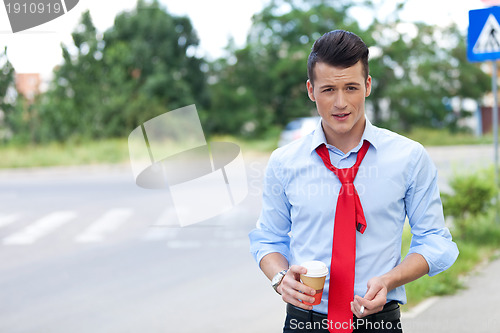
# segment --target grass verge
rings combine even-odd
[[[493,143],[493,137],[490,133],[481,137],[476,136],[470,133],[464,132],[451,133],[449,130],[445,129],[419,128],[415,128],[410,132],[401,134],[426,146],[438,146],[461,145],[488,144]]]
[[[0,168],[24,168],[54,166],[85,165],[88,164],[113,164],[128,161],[128,147],[126,139],[109,139],[100,141],[55,143],[40,145],[8,145],[0,147]]]
[[[404,311],[427,298],[433,296],[451,295],[461,289],[466,288],[466,281],[468,276],[484,263],[497,257],[500,246],[500,224],[495,222],[495,213],[493,208],[488,214],[478,217],[473,225],[461,234],[452,231],[453,236],[460,252],[459,256],[451,268],[437,275],[430,277],[427,275],[405,286],[407,295],[408,303],[402,307]],[[410,228],[405,228],[403,235],[402,255],[406,255],[410,246],[411,238]]]
[[[20,145],[8,144],[0,147],[0,168],[9,168],[32,167],[96,164],[122,163],[129,161],[127,138],[119,138],[117,139],[106,139],[95,141],[86,141],[78,142],[72,141],[61,143],[52,143],[41,145],[30,144],[26,145]],[[425,146],[442,145],[477,144],[487,144],[492,142],[491,135],[480,138],[468,133],[457,133],[453,134],[446,130],[426,129],[416,129],[409,133],[402,134],[421,143]],[[223,141],[237,143],[241,148],[244,155],[255,155],[270,154],[277,146],[280,129],[275,128],[259,138],[243,137],[238,137],[230,135],[219,135],[211,137],[207,141]]]
[[[128,142],[126,138],[118,138],[95,141],[71,142],[42,144],[44,145],[32,144],[22,145],[8,144],[0,147],[0,169],[13,168],[23,168],[57,166],[86,165],[93,164],[106,164],[127,163],[129,159]],[[222,141],[235,143],[239,145],[242,151],[244,156],[268,154],[277,147],[277,138],[264,138],[260,139],[240,138],[227,135],[225,136],[215,136],[208,139],[208,142]]]

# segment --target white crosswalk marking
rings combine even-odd
[[[172,208],[168,208],[162,213],[158,219],[155,224],[151,225],[146,233],[142,239],[146,241],[157,241],[174,239],[178,235],[180,226],[177,221],[177,217],[175,212]]]
[[[132,215],[133,211],[132,209],[124,208],[116,208],[108,211],[92,224],[81,234],[74,240],[81,243],[94,242],[98,242],[104,240],[105,236],[111,233],[117,229]]]
[[[30,244],[53,231],[59,227],[73,219],[77,216],[75,212],[71,211],[57,211],[45,216],[18,232],[6,237],[3,241],[4,244]]]
[[[80,230],[72,240],[78,243],[93,243],[105,241],[122,227],[135,212],[132,208],[111,208],[105,211],[93,221],[86,221],[81,217],[87,214],[70,210],[64,211],[55,211],[39,218],[0,240],[2,245],[26,245],[34,243],[50,233],[66,232],[64,239],[68,239],[67,234],[71,233],[75,234],[75,229]],[[143,235],[138,235],[138,240],[149,242],[162,242],[172,249],[195,249],[203,247],[214,248],[247,246],[248,241],[246,237],[233,228],[229,228],[225,224],[232,224],[236,219],[236,214],[231,214],[227,221],[221,220],[205,228],[198,227],[186,228],[180,227],[175,210],[166,207],[157,217],[155,223],[148,225],[144,225],[142,229],[134,229],[134,233],[137,237],[137,231]],[[13,212],[0,215],[0,228],[14,225],[25,218],[25,213]],[[60,228],[73,219],[77,219],[71,230]],[[82,232],[81,227],[84,222],[91,222],[90,225],[86,225]],[[127,228],[122,231],[127,232]]]
[[[0,228],[8,225],[11,224],[17,220],[20,216],[19,214],[12,214],[8,215],[0,216]]]

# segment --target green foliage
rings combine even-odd
[[[0,125],[0,140],[4,139],[9,136],[9,129],[13,128],[13,123],[18,120],[14,118],[18,115],[14,112],[15,110],[15,106],[12,99],[9,95],[9,91],[13,89],[14,83],[14,69],[11,63],[7,58],[7,46],[4,50],[0,55]]]
[[[372,94],[368,101],[374,113],[374,122],[393,129],[409,131],[413,126],[443,128],[456,128],[458,120],[469,114],[464,108],[464,101],[468,98],[478,100],[489,88],[489,77],[475,64],[467,62],[465,38],[455,25],[444,27],[430,26],[423,23],[409,24],[396,19],[392,22],[375,22],[371,27],[379,54],[372,58],[370,63],[373,80]],[[451,107],[451,99],[455,99],[456,108]],[[388,107],[383,117],[384,107],[388,102]]]
[[[57,68],[49,90],[37,104],[31,106],[36,125],[29,141],[36,142],[55,140],[61,141],[73,138],[95,139],[127,136],[133,128],[153,117],[179,107],[196,103],[202,110],[208,103],[205,74],[202,70],[205,61],[194,56],[198,41],[196,34],[188,18],[172,16],[155,1],[149,2],[139,0],[134,11],[119,14],[115,19],[115,24],[103,34],[96,30],[89,12],[83,13],[80,23],[72,34],[73,47],[62,46],[64,62]]]
[[[127,139],[106,139],[95,141],[78,140],[73,139],[62,142],[55,142],[40,144],[29,144],[10,142],[6,145],[0,146],[0,169],[11,168],[25,168],[55,166],[66,166],[98,164],[102,165],[106,164],[129,163],[128,144]]]
[[[493,169],[479,171],[473,174],[456,175],[448,182],[454,194],[441,194],[445,215],[453,217],[453,222],[450,228],[455,242],[456,242],[460,252],[458,259],[449,269],[433,277],[425,276],[406,285],[406,289],[409,307],[431,296],[452,294],[464,287],[464,277],[484,262],[496,256],[500,247],[500,224],[495,221],[496,209],[493,199],[496,194],[495,186],[492,181],[493,177]],[[406,227],[403,233],[402,256],[406,255],[409,249],[411,241],[410,227]]]
[[[325,1],[275,0],[254,17],[246,46],[241,49],[229,48],[227,59],[221,59],[212,65],[212,73],[215,83],[210,86],[212,106],[207,124],[213,132],[238,133],[250,129],[250,134],[255,135],[274,125],[282,126],[295,117],[316,114],[315,106],[309,101],[305,87],[307,59],[312,43],[325,32],[335,29],[346,29],[358,34],[371,47],[370,70],[373,80],[372,94],[367,100],[367,109],[372,111],[374,123],[391,129],[408,131],[415,127],[427,127],[456,129],[458,120],[471,114],[463,107],[466,99],[479,99],[489,88],[489,78],[477,65],[467,61],[465,38],[455,25],[443,28],[419,23],[404,23],[398,18],[403,4],[383,21],[376,20],[364,30],[350,13],[354,5],[348,1],[329,2]],[[355,6],[365,6],[374,11],[377,7],[373,2],[367,1]]]
[[[239,133],[242,131],[252,135],[261,133],[276,125],[282,126],[296,117],[316,114],[314,104],[308,99],[306,87],[307,74],[306,65],[311,46],[314,40],[333,28],[344,28],[368,37],[359,27],[357,23],[347,12],[350,6],[346,2],[338,1],[333,5],[325,1],[279,1],[275,0],[253,17],[253,24],[248,36],[246,46],[238,50],[231,50],[228,59],[221,59],[212,66],[212,76],[216,82],[210,88],[212,96],[211,117],[206,123],[211,132]],[[283,15],[283,8],[288,9]]]
[[[440,129],[425,127],[415,127],[409,132],[403,132],[402,134],[407,137],[420,143],[425,146],[443,146],[460,145],[483,144],[493,144],[493,139],[491,135],[487,135],[479,137],[467,131],[453,131],[447,128]]]
[[[49,90],[33,103],[21,100],[0,106],[8,116],[5,122],[17,142],[63,141],[72,138],[103,138],[125,136],[140,123],[162,113],[193,103],[197,105],[204,129],[207,133],[241,135],[248,138],[265,136],[266,132],[281,128],[293,118],[317,114],[314,104],[308,99],[305,83],[307,58],[314,41],[326,32],[336,29],[346,29],[358,34],[370,48],[370,70],[373,80],[372,94],[367,100],[367,108],[375,124],[399,131],[425,127],[458,129],[458,120],[469,115],[464,106],[467,99],[479,100],[489,89],[490,79],[477,64],[466,61],[465,35],[455,26],[439,27],[418,23],[404,23],[398,16],[405,4],[398,4],[393,13],[362,26],[354,14],[361,6],[376,13],[380,4],[369,0],[363,2],[314,0],[273,0],[260,12],[254,15],[246,45],[238,49],[229,41],[226,56],[209,63],[195,56],[199,41],[188,17],[170,15],[156,0],[138,0],[136,9],[118,14],[112,27],[103,33],[96,30],[89,12],[84,13],[73,34],[73,45],[62,45],[63,62],[55,71]],[[6,87],[13,82],[12,67],[4,61],[0,86],[0,104]]]
[[[464,278],[473,271],[481,264],[496,256],[500,247],[500,224],[495,223],[495,210],[493,206],[485,213],[480,214],[474,217],[474,223],[468,223],[465,230],[467,237],[460,237],[457,229],[453,228],[452,232],[455,243],[456,242],[460,252],[458,259],[449,269],[433,277],[425,276],[408,284],[405,286],[408,300],[408,305],[412,306],[427,298],[432,296],[452,294],[465,287],[464,282]],[[404,256],[408,251],[411,240],[410,228],[405,228],[403,235],[402,255]]]
[[[489,171],[484,170],[473,174],[456,175],[450,180],[449,184],[453,192],[452,194],[443,193],[442,196],[444,211],[445,215],[450,216],[454,218],[454,225],[458,236],[463,238],[467,236],[467,230],[473,228],[479,216],[486,213],[493,207],[494,201],[497,191],[494,181],[493,173],[490,169]]]

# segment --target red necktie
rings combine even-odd
[[[355,264],[356,250],[356,229],[363,234],[366,228],[366,223],[363,211],[359,197],[353,183],[361,163],[369,147],[369,142],[365,140],[362,146],[358,153],[356,162],[351,168],[337,169],[331,164],[328,150],[324,144],[316,148],[316,151],[323,161],[326,167],[336,174],[342,184],[338,198],[334,223],[334,228],[328,302],[328,319],[330,332],[352,332],[351,324],[353,319],[353,314],[350,308],[350,303],[353,299],[354,291]]]

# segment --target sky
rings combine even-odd
[[[48,78],[54,67],[62,62],[60,43],[71,45],[71,33],[76,27],[82,12],[88,9],[91,14],[94,24],[99,32],[103,32],[113,25],[114,17],[122,11],[128,11],[134,8],[137,0],[80,0],[76,7],[54,20],[22,32],[13,33],[8,20],[6,7],[0,5],[0,45],[1,51],[7,45],[7,55],[18,73],[41,73],[43,78]],[[159,0],[169,13],[176,15],[188,15],[200,39],[200,55],[206,56],[213,59],[222,56],[229,37],[233,38],[237,46],[243,46],[251,23],[252,15],[258,12],[267,4],[268,0],[239,1],[235,0]],[[408,0],[401,18],[406,21],[423,21],[430,24],[439,25],[454,22],[464,31],[468,29],[468,10],[486,7],[481,0]],[[386,15],[400,0],[373,0],[381,4],[380,15]],[[358,17],[360,22],[369,22],[371,13],[356,9],[352,13]]]

